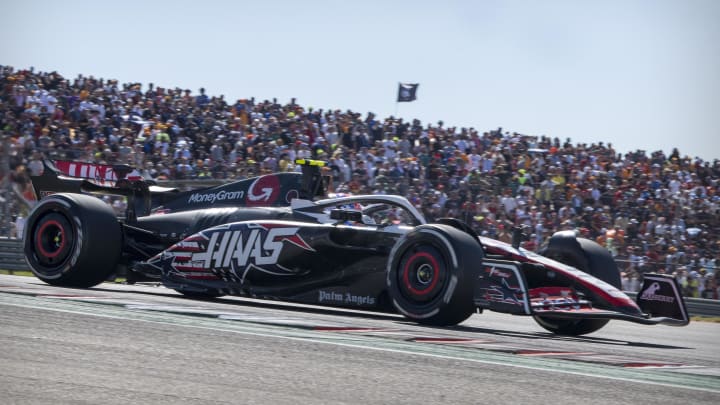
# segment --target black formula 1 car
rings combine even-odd
[[[605,248],[570,231],[556,232],[538,254],[520,248],[522,232],[516,229],[512,245],[481,236],[464,223],[450,217],[430,224],[406,198],[394,195],[325,196],[322,161],[298,160],[303,172],[272,174],[203,189],[187,191],[158,187],[136,176],[128,166],[107,166],[65,162],[47,163],[43,175],[32,178],[36,194],[42,197],[27,219],[24,236],[24,253],[35,276],[52,285],[90,288],[123,269],[129,279],[153,279],[190,297],[217,297],[227,294],[336,306],[394,310],[417,322],[432,325],[454,325],[485,309],[533,317],[541,327],[558,334],[579,335],[595,332],[613,318],[645,324],[687,325],[689,319],[678,285],[672,277],[648,273],[635,302],[620,290],[619,269]],[[90,194],[119,194],[128,197],[127,215],[120,219],[109,205]]]

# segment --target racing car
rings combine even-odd
[[[523,229],[514,229],[512,244],[478,235],[474,229],[457,219],[446,218],[430,223],[405,197],[394,195],[346,195],[327,197],[321,161],[297,160],[300,172],[275,173],[194,190],[160,187],[140,177],[129,167],[46,161],[43,174],[32,178],[35,193],[41,198],[28,217],[24,233],[24,257],[36,277],[54,286],[90,288],[122,271],[129,280],[155,280],[189,297],[206,298],[234,295],[314,304],[395,311],[418,323],[439,326],[457,325],[478,311],[488,310],[533,317],[541,327],[558,335],[582,335],[597,331],[614,318],[644,324],[688,325],[689,319],[677,282],[670,275],[646,274],[642,288],[635,301],[620,290],[620,271],[606,248],[571,231],[556,232],[537,254],[522,248]],[[96,197],[99,193],[126,196],[128,209],[120,218],[108,204]]]

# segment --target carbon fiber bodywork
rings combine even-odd
[[[37,195],[45,198],[56,192],[118,194],[128,197],[128,213],[120,222],[121,255],[115,266],[126,271],[129,280],[154,279],[187,295],[209,297],[230,294],[327,305],[397,310],[416,321],[436,325],[456,324],[478,309],[534,316],[542,326],[556,333],[585,334],[601,328],[601,320],[618,319],[647,324],[685,325],[689,319],[674,279],[655,275],[634,302],[619,289],[619,272],[606,250],[590,241],[580,239],[572,232],[559,232],[550,239],[547,247],[563,258],[542,256],[512,245],[477,235],[469,226],[454,219],[444,219],[428,225],[420,212],[403,197],[390,195],[345,196],[312,201],[312,197],[324,194],[324,183],[317,163],[302,162],[303,173],[282,173],[238,181],[220,186],[182,192],[157,187],[144,180],[129,177],[127,167],[79,168],[67,163],[64,170],[85,173],[84,179],[69,177],[47,162],[44,175],[32,179]],[[75,253],[75,244],[51,243],[73,234],[75,223],[84,224],[83,207],[98,207],[83,198],[76,203],[68,195],[49,197],[67,201],[67,211],[30,213],[37,228],[30,231],[25,255],[51,260],[66,251]],[[42,260],[36,260],[38,277],[49,280]],[[103,173],[104,181],[87,177],[92,173]],[[100,217],[101,206],[90,217]],[[55,284],[62,285],[62,274]]]

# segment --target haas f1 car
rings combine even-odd
[[[203,298],[236,295],[314,304],[395,311],[418,323],[441,326],[456,325],[477,311],[488,310],[533,317],[540,326],[556,334],[583,335],[599,330],[613,318],[645,324],[687,325],[689,321],[685,305],[675,278],[659,274],[647,274],[635,301],[620,290],[620,271],[608,251],[593,241],[577,237],[574,231],[558,232],[536,253],[521,248],[522,231],[516,230],[511,244],[478,235],[470,226],[450,217],[430,224],[406,198],[395,195],[362,195],[326,197],[320,161],[298,160],[302,172],[271,174],[212,187],[187,191],[160,187],[135,175],[128,166],[108,166],[68,162],[45,162],[44,174],[32,178],[35,191],[41,199],[27,219],[24,236],[24,255],[35,276],[52,285],[89,288],[123,271],[129,280],[157,280],[187,296]],[[91,194],[124,195],[129,205],[121,219],[109,205]]]

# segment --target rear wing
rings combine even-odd
[[[126,188],[124,183],[133,182],[145,182],[149,186],[156,183],[152,181],[145,181],[137,170],[127,165],[109,165],[68,161],[52,161],[43,159],[43,172],[38,176],[30,176],[35,194],[38,199],[42,199],[48,195],[60,192],[83,193],[93,192],[83,188],[96,189],[116,189]],[[125,195],[126,193],[119,190],[112,194]]]
[[[172,212],[226,206],[289,206],[292,198],[312,199],[325,196],[326,182],[321,170],[325,166],[325,162],[306,159],[300,159],[295,162],[301,169],[301,173],[287,172],[272,174],[230,182],[218,186],[201,188],[182,192],[176,188],[158,187],[153,180],[143,179],[139,172],[130,166],[122,165],[106,165],[78,162],[43,160],[44,170],[40,176],[30,176],[36,196],[41,199],[49,195],[62,192],[67,193],[119,195],[128,197],[126,220],[131,223],[139,216],[148,215],[152,212]]]
[[[119,180],[138,181],[143,180],[141,173],[133,167],[126,165],[110,165],[68,161],[57,160],[53,162],[56,168],[59,172],[72,177],[85,179],[97,185],[113,187]]]
[[[177,192],[177,189],[157,187],[154,181],[144,179],[136,169],[126,165],[108,165],[91,163],[67,161],[52,161],[43,159],[43,172],[38,176],[30,176],[36,197],[40,199],[56,193],[67,193],[113,195],[126,196],[128,200],[126,215],[127,222],[134,222],[138,215],[148,215],[152,205],[151,195],[157,193],[163,194]]]

